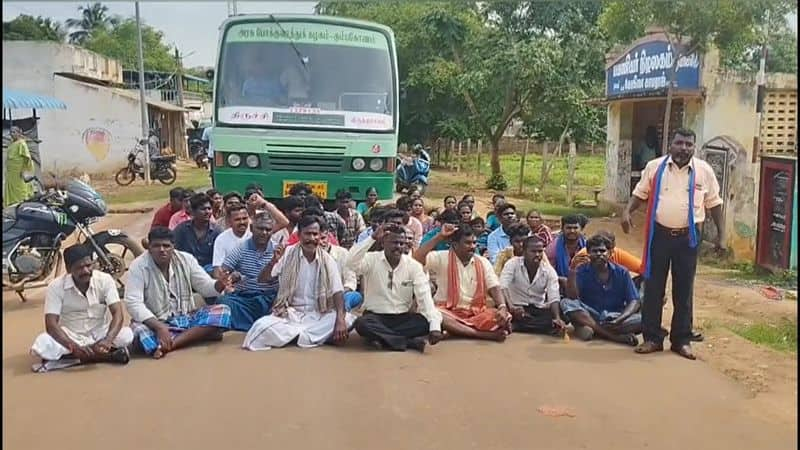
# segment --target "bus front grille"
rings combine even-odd
[[[276,171],[306,171],[326,173],[341,173],[343,168],[344,160],[343,156],[312,154],[280,154],[270,153],[267,157],[269,170]]]

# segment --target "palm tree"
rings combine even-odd
[[[108,7],[98,2],[77,7],[81,17],[66,20],[65,25],[72,30],[69,34],[69,42],[75,44],[83,44],[90,38],[95,31],[116,25],[119,21],[119,19],[108,14]]]

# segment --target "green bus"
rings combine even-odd
[[[398,74],[394,35],[390,28],[378,24],[337,17],[313,15],[245,15],[228,18],[221,26],[214,90],[214,120],[213,137],[215,149],[212,177],[215,188],[222,192],[243,191],[247,184],[254,182],[261,184],[267,198],[284,198],[293,184],[304,182],[323,200],[332,200],[339,189],[348,190],[356,200],[365,199],[367,187],[376,187],[381,199],[392,198],[398,139]]]

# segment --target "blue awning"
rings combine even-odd
[[[27,92],[10,89],[3,87],[2,97],[4,109],[67,109],[66,104],[60,100],[50,97]]]

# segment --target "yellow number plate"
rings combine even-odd
[[[328,187],[327,182],[304,182],[310,186],[314,195],[318,196],[322,200],[326,200],[328,192]],[[289,191],[292,187],[301,182],[297,181],[291,181],[283,180],[283,196],[285,197],[289,196]]]

